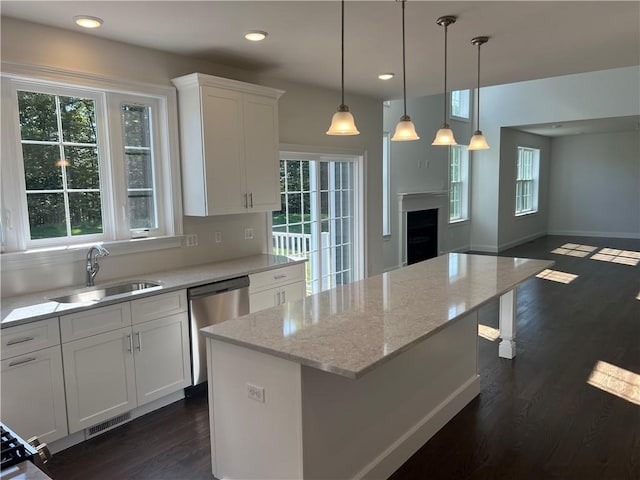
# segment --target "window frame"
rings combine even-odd
[[[383,134],[383,147],[382,180],[382,231],[383,239],[388,239],[392,236],[391,217],[391,133],[386,131]]]
[[[459,145],[451,146],[449,149],[448,176],[449,191],[448,200],[449,209],[448,224],[454,224],[464,222],[469,220],[469,152],[466,145]],[[455,149],[460,151],[460,180],[456,183],[460,183],[460,216],[452,218],[451,205],[453,190],[452,185],[453,181],[451,172]]]
[[[182,242],[182,213],[180,172],[177,137],[177,105],[175,88],[166,86],[129,82],[73,72],[39,67],[8,64],[3,62],[0,77],[2,93],[2,213],[1,217],[3,269],[22,268],[36,265],[64,263],[84,255],[87,245],[101,242],[114,247],[111,254],[128,253],[181,246]],[[40,242],[29,239],[29,231],[24,170],[18,114],[17,90],[61,94],[71,93],[101,100],[96,105],[96,121],[98,128],[98,143],[102,145],[106,161],[100,161],[101,198],[103,214],[103,233],[96,236],[83,236],[71,239],[59,237]],[[109,108],[117,98],[137,99],[155,104],[156,120],[154,148],[158,158],[156,162],[156,185],[160,189],[156,197],[159,218],[162,218],[164,229],[147,233],[143,247],[136,235],[132,235],[116,203],[116,198],[126,197],[126,180],[124,176],[124,158],[114,150],[114,139],[122,129],[120,109],[115,116]],[[118,164],[121,164],[122,179],[117,177]]]
[[[540,165],[540,148],[530,146],[518,145],[516,152],[516,158],[514,172],[514,217],[524,217],[538,213],[539,209],[539,187]],[[521,152],[528,151],[532,152],[531,179],[519,179],[519,170],[518,165],[521,160]],[[519,182],[524,185],[526,181],[531,188],[531,207],[526,209],[519,209],[518,206],[518,186]]]
[[[449,102],[449,106],[450,118],[456,120],[464,122],[471,122],[473,112],[472,111],[473,92],[472,89],[463,89],[461,90],[453,90],[449,92],[449,96],[448,100]],[[467,112],[467,116],[458,115],[455,113],[453,101],[455,92],[468,92],[467,105],[466,110]]]

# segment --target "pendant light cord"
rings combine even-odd
[[[341,101],[341,106],[344,105],[344,6],[345,2],[342,0],[341,13],[342,20],[341,21],[341,90],[342,94]]]
[[[477,108],[476,112],[477,120],[477,129],[475,130],[479,131],[480,104],[480,51],[481,43],[478,43],[478,52],[477,56],[478,60],[477,79]]]
[[[404,118],[407,114],[406,85],[406,76],[405,45],[405,0],[402,0],[402,41],[403,63],[403,89],[404,111]]]
[[[446,24],[444,25],[445,37],[445,43],[444,54],[445,58],[444,61],[444,124],[447,124],[447,67],[447,35],[448,25]]]

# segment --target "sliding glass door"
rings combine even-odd
[[[330,156],[282,153],[280,162],[281,210],[272,214],[272,229],[273,253],[290,257],[307,259],[307,293],[311,294],[351,282],[362,277],[359,258],[361,252],[360,231],[361,211],[358,192],[358,157],[348,156]]]

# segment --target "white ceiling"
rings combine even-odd
[[[517,130],[550,137],[599,133],[623,132],[628,131],[636,131],[640,130],[640,116],[627,116],[621,117],[562,122],[557,122],[549,124],[526,125],[511,127]]]
[[[585,2],[511,1],[432,1],[409,0],[406,4],[407,60],[407,96],[412,97],[440,93],[443,87],[443,29],[434,22],[441,15],[457,15],[459,20],[449,27],[449,88],[454,89],[473,87],[476,82],[476,48],[470,42],[472,37],[482,35],[492,37],[482,48],[482,85],[491,85],[640,64],[640,2],[589,1]],[[74,15],[85,14],[104,18],[104,25],[96,31],[82,31],[87,34],[180,54],[198,57],[284,79],[335,89],[340,87],[340,3],[336,1],[122,1],[4,1],[0,2],[3,15],[76,31],[82,30],[71,21]],[[401,4],[393,1],[348,1],[345,6],[346,41],[345,78],[347,94],[354,92],[382,99],[402,98]],[[251,28],[270,32],[267,40],[258,44],[246,41],[242,34]],[[397,73],[395,79],[385,82],[378,80],[377,74],[389,71]]]

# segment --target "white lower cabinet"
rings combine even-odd
[[[12,357],[1,362],[1,399],[0,416],[3,422],[25,439],[36,436],[43,442],[51,442],[67,435],[67,423],[61,352],[59,344],[41,350]]]
[[[190,366],[186,293],[182,291],[158,295],[155,302],[147,298],[119,304],[119,308],[103,307],[89,312],[90,318],[103,318],[105,328],[113,328],[123,317],[123,313],[130,310],[134,314],[124,317],[129,318],[129,326],[72,340],[65,338],[65,325],[70,319],[62,317],[62,344],[69,433],[73,433],[107,420],[177,391],[189,385],[190,379]],[[157,305],[173,304],[168,314],[158,310]],[[78,324],[82,321],[74,313],[71,319]]]
[[[301,299],[305,296],[306,291],[305,278],[305,263],[300,263],[250,275],[250,289],[249,293],[250,309],[251,313]]]
[[[190,385],[189,327],[186,312],[173,315],[133,326],[134,355],[137,401],[139,406],[157,399]]]
[[[136,405],[136,389],[133,354],[133,343],[131,326],[121,329],[65,343],[62,347],[63,355],[69,428],[69,432],[73,433],[133,409]]]

